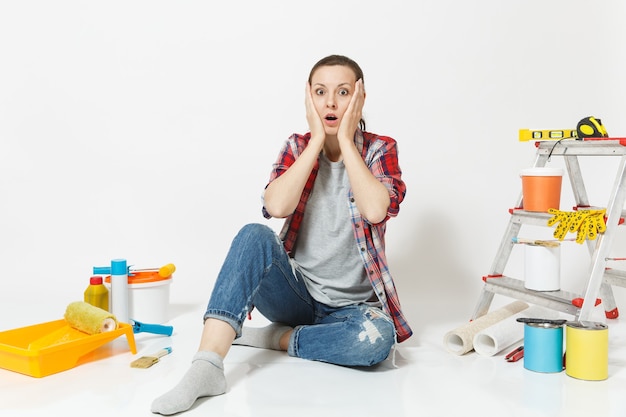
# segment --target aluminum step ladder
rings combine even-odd
[[[566,291],[537,291],[526,289],[523,280],[505,276],[503,272],[508,261],[522,225],[547,226],[547,221],[553,216],[548,213],[531,212],[523,210],[523,198],[521,192],[514,209],[510,209],[511,217],[488,275],[483,277],[484,285],[472,317],[472,321],[488,312],[495,294],[499,294],[573,315],[578,321],[589,321],[594,308],[598,302],[602,303],[607,318],[615,318],[619,315],[611,285],[626,287],[626,272],[606,267],[607,260],[616,232],[626,215],[623,209],[626,196],[626,138],[591,138],[583,140],[570,139],[557,141],[539,141],[534,143],[537,149],[534,167],[544,167],[551,157],[563,156],[576,203],[575,209],[597,209],[602,207],[592,207],[589,202],[579,163],[579,156],[620,157],[620,162],[605,213],[606,230],[594,240],[587,240],[586,244],[591,257],[591,262],[588,280],[582,293],[578,294]]]

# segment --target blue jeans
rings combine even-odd
[[[310,296],[301,273],[293,265],[276,233],[268,227],[260,224],[248,224],[243,227],[234,239],[216,281],[204,318],[214,318],[230,323],[239,338],[247,313],[255,307],[266,319],[294,327],[289,344],[288,352],[290,356],[348,366],[371,366],[386,359],[395,342],[395,330],[391,319],[381,309],[362,304],[336,308],[319,303]]]

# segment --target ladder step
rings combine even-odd
[[[535,226],[546,226],[548,221],[553,215],[549,213],[539,212],[534,212],[526,211],[520,208],[510,208],[509,211],[511,215],[511,223],[534,225]],[[623,210],[620,215],[620,219],[617,225],[621,225],[624,223],[624,219],[626,219],[626,210]],[[597,207],[590,207],[587,209],[601,209],[603,208]]]
[[[603,279],[605,283],[622,287],[626,287],[626,271],[617,269],[610,268],[606,268],[605,270]]]
[[[626,138],[609,138],[601,140],[570,140],[561,142],[558,144],[552,141],[544,141],[536,143],[538,155],[565,156],[621,156],[626,155]]]
[[[574,317],[580,309],[572,304],[573,300],[582,296],[561,290],[557,291],[537,291],[526,289],[522,280],[504,276],[498,277],[484,277],[484,290],[494,293],[510,297],[528,302],[532,304],[544,306],[559,311],[574,315]]]
[[[524,224],[538,226],[546,226],[548,221],[553,215],[549,213],[539,212],[534,212],[526,211],[522,209],[517,208],[509,210],[511,214],[510,222],[518,224]]]

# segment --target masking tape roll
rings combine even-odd
[[[76,329],[91,335],[92,334],[107,332],[117,329],[117,321],[114,315],[103,309],[94,306],[88,303],[81,301],[69,303],[66,309],[64,317],[70,326]]]
[[[448,332],[444,336],[444,344],[447,350],[451,353],[462,355],[470,351],[474,348],[473,343],[474,336],[479,332],[529,307],[527,303],[520,301],[515,301],[494,311],[488,313],[468,323]]]
[[[568,322],[566,326],[566,374],[577,379],[593,381],[598,380],[604,380],[608,378],[608,326],[604,324],[595,322]]]

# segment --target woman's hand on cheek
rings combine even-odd
[[[314,106],[311,94],[311,88],[309,83],[307,81],[306,85],[305,98],[305,105],[307,122],[310,130],[312,139],[321,138],[322,142],[325,138],[325,131],[324,126],[322,120]]]
[[[342,118],[338,132],[338,138],[352,141],[356,130],[362,117],[362,112],[365,96],[362,80],[360,78],[355,84],[355,90],[350,102]]]

